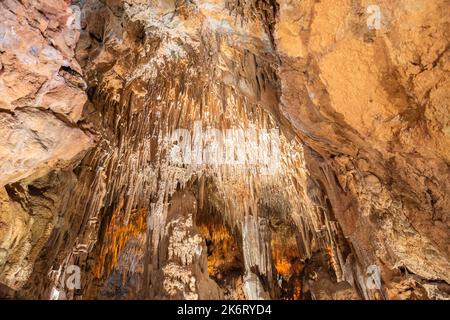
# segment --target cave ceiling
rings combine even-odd
[[[0,297],[36,299],[319,299],[448,299],[450,292],[449,231],[450,215],[450,64],[449,43],[450,35],[449,0],[378,0],[376,5],[364,0],[204,0],[3,0],[0,9]]]

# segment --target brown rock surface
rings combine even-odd
[[[0,99],[1,144],[0,152],[1,156],[0,185],[4,185],[31,176],[38,177],[59,166],[65,165],[92,146],[91,139],[74,125],[80,118],[83,106],[86,101],[85,84],[81,77],[81,70],[74,57],[74,50],[79,34],[79,11],[71,9],[65,1],[21,1],[9,0],[0,2],[0,14],[2,18],[0,25],[0,89],[2,93]]]
[[[48,1],[23,1],[7,0],[0,2],[0,182],[1,189],[0,228],[0,281],[10,287],[17,289],[22,287],[32,272],[35,260],[44,246],[57,221],[58,212],[56,206],[65,196],[46,196],[47,186],[41,191],[32,186],[41,176],[54,177],[54,173],[47,175],[53,170],[70,168],[83,157],[87,150],[93,146],[93,139],[82,130],[77,124],[87,99],[84,90],[86,85],[81,76],[82,71],[74,58],[74,51],[79,33],[79,15],[69,7],[68,3],[62,0]],[[69,178],[64,184],[70,185]],[[58,182],[47,182],[52,185]]]

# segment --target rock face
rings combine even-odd
[[[80,12],[72,10],[65,1],[23,1],[8,0],[0,2],[0,184],[2,188],[1,194],[0,235],[0,282],[18,290],[33,272],[33,265],[37,256],[47,240],[54,225],[57,213],[53,205],[61,200],[45,194],[47,189],[55,183],[49,182],[42,191],[35,180],[49,174],[46,179],[54,176],[53,170],[67,169],[82,158],[88,149],[93,146],[93,139],[81,129],[77,123],[80,119],[83,107],[87,99],[85,92],[86,85],[81,76],[82,70],[74,58],[74,49],[78,40],[79,30]]]
[[[83,107],[87,99],[84,91],[86,85],[81,76],[82,70],[74,58],[74,48],[78,40],[80,15],[79,10],[74,12],[65,1],[8,1],[0,3],[0,14],[2,18],[0,26],[0,89],[2,93],[0,100],[1,144],[0,184],[4,185],[30,177],[37,178],[56,168],[65,166],[92,146],[91,139],[76,126],[76,122],[80,119]]]
[[[0,185],[0,284],[0,294],[10,297],[77,299],[447,299],[450,292],[449,232],[450,200],[449,33],[448,0],[379,0],[376,5],[364,0],[315,1],[261,0],[224,0],[190,1],[150,0],[22,1],[8,0],[0,3],[0,140]],[[80,270],[80,285],[69,285],[69,270]]]
[[[310,149],[307,162],[311,173],[325,189],[335,216],[360,261],[381,266],[389,297],[395,269],[399,269],[414,274],[423,281],[449,281],[448,217],[450,204],[447,195],[449,191],[449,149],[450,138],[448,132],[449,45],[448,41],[449,19],[440,13],[449,6],[449,1],[379,1],[379,7],[372,8],[367,1],[338,1],[322,1],[313,7],[306,2],[296,5],[280,2],[280,20],[289,25],[297,25],[298,34],[300,50],[296,51],[282,41],[286,31],[282,24],[275,31],[282,64],[280,71],[282,86],[281,108],[304,138]],[[379,30],[366,28],[372,15],[381,14]]]

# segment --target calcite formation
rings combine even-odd
[[[0,296],[11,298],[62,299],[448,299],[450,291],[449,230],[450,204],[450,121],[449,0],[302,0],[5,0],[0,5]]]

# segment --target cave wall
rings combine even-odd
[[[381,17],[379,29],[367,26],[369,2],[361,0],[323,1],[200,1],[92,0],[67,2],[62,0],[8,1],[0,3],[3,20],[0,24],[0,71],[2,138],[0,180],[5,187],[0,194],[0,281],[13,291],[12,296],[47,299],[56,292],[58,298],[157,299],[177,298],[392,299],[446,298],[449,290],[448,231],[449,158],[448,75],[449,1],[378,1]],[[262,176],[258,170],[237,170],[219,167],[174,166],[167,161],[171,134],[178,128],[194,129],[199,119],[204,128],[280,129],[280,169],[275,176]],[[82,287],[73,291],[63,287],[64,270],[72,264],[82,267]],[[381,273],[381,288],[367,288],[368,271],[375,266]],[[223,255],[224,245],[234,249],[230,258]],[[243,151],[249,157],[255,150]]]
[[[318,3],[307,1],[296,4],[280,1],[280,22],[276,30],[280,55],[283,62],[279,73],[283,86],[280,107],[310,148],[307,162],[312,173],[325,189],[335,216],[358,256],[366,265],[374,263],[382,268],[385,282],[392,281],[392,270],[402,268],[418,276],[429,288],[435,280],[448,282],[448,222],[449,204],[446,196],[449,192],[448,77],[448,43],[449,21],[444,12],[449,5],[449,1],[378,1],[381,17],[380,30],[367,28],[367,8],[372,3],[365,1],[322,1]],[[299,37],[294,47],[288,37]]]
[[[53,170],[73,168],[94,144],[94,139],[83,127],[81,116],[87,97],[85,92],[86,84],[82,77],[82,71],[74,56],[80,27],[77,23],[80,11],[70,9],[68,3],[61,1],[1,1],[0,6],[0,139],[0,183],[2,187],[0,194],[1,209],[0,220],[0,282],[14,289],[21,288],[32,272],[37,257],[49,237],[52,230],[59,222],[58,206],[61,201],[66,201],[64,194],[68,192],[73,178],[70,173],[57,173]]]

